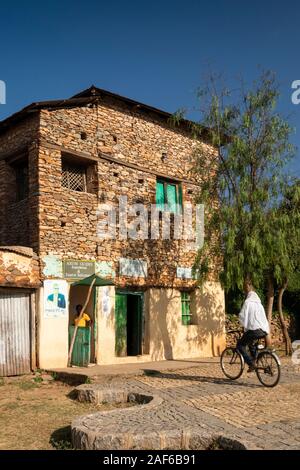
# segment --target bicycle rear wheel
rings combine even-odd
[[[281,371],[280,362],[277,356],[273,353],[269,351],[262,351],[258,356],[256,363],[256,374],[258,378],[262,385],[266,387],[275,387],[278,383],[280,379]]]
[[[232,380],[236,380],[242,375],[244,368],[244,360],[242,356],[239,351],[235,348],[231,347],[227,347],[223,352],[221,356],[220,362],[222,371],[226,377]]]

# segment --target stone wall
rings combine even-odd
[[[40,136],[50,143],[54,143],[75,150],[98,156],[99,152],[112,155],[124,162],[139,165],[149,170],[173,177],[180,177],[197,181],[192,172],[192,150],[197,146],[197,141],[191,138],[191,134],[181,128],[175,128],[157,115],[150,115],[135,108],[134,112],[126,106],[111,100],[109,102],[101,101],[97,107],[84,107],[68,109],[42,110],[40,122]],[[208,153],[213,153],[212,147],[204,143]],[[84,139],[80,138],[83,131],[86,135]],[[162,153],[166,153],[166,158],[162,160]]]
[[[35,288],[40,285],[40,274],[39,263],[37,255],[30,249],[22,247],[0,247],[0,287],[6,287]]]
[[[11,154],[20,150],[20,148],[24,148],[31,144],[32,140],[38,137],[40,121],[39,113],[34,113],[36,114],[27,115],[26,119],[18,122],[13,123],[6,127],[0,129],[0,158]]]
[[[27,118],[23,121],[10,126],[0,132],[0,245],[18,245],[31,247],[38,252],[37,209],[37,194],[38,184],[36,155],[34,142],[38,140],[39,126],[39,115],[36,114]],[[29,190],[29,197],[20,201],[16,201],[16,175],[14,167],[20,158],[28,158]]]
[[[284,349],[284,340],[280,323],[279,315],[273,315],[271,326],[272,338],[272,345],[277,348]],[[296,339],[296,323],[294,315],[290,315],[285,318],[285,322],[292,340]],[[237,316],[235,317],[226,315],[226,331],[240,329],[241,327]],[[237,337],[232,334],[227,334],[226,337],[228,347],[236,344]]]
[[[64,277],[61,264],[65,260],[88,260],[109,266],[117,287],[144,287],[148,294],[151,289],[156,292],[152,310],[163,319],[163,313],[165,293],[177,289],[177,302],[167,307],[171,324],[175,312],[180,333],[178,345],[174,339],[174,357],[182,357],[186,354],[218,354],[223,342],[224,305],[223,292],[218,284],[207,284],[209,293],[199,291],[197,313],[203,316],[200,324],[181,327],[181,306],[179,288],[195,287],[196,281],[177,277],[177,268],[192,268],[197,250],[186,245],[186,241],[170,239],[163,240],[125,239],[100,240],[97,234],[99,202],[118,208],[119,196],[127,196],[129,205],[136,203],[146,205],[148,210],[156,201],[156,178],[166,178],[181,186],[184,203],[193,203],[201,180],[211,175],[202,175],[202,179],[192,174],[193,152],[199,143],[182,127],[173,128],[159,113],[141,111],[138,106],[127,106],[119,100],[99,100],[98,106],[62,107],[43,109],[19,123],[12,124],[0,137],[0,228],[0,244],[5,245],[25,245],[32,248],[30,252],[21,252],[10,247],[0,250],[0,286],[38,287],[44,279]],[[39,314],[38,341],[40,367],[61,367],[66,365],[68,346],[68,317],[48,319],[43,315],[43,287],[38,292],[38,310]],[[64,160],[85,167],[87,180],[86,192],[71,190],[62,185]],[[21,202],[16,200],[16,177],[12,169],[15,159],[28,157],[29,187],[29,196]],[[147,275],[138,277],[119,275],[120,258],[140,260],[147,264]],[[202,142],[208,154],[214,159],[214,149],[206,143]],[[164,341],[168,341],[167,334],[177,335],[171,328],[164,332]],[[207,296],[214,300],[212,309],[207,307]],[[210,282],[218,278],[218,264],[216,268]],[[110,339],[115,338],[115,332],[110,329]],[[117,235],[121,226],[117,219]],[[150,319],[155,329],[155,317]],[[135,216],[128,217],[129,224]],[[220,302],[216,305],[216,300],[220,297]],[[100,340],[99,347],[104,345]]]
[[[97,210],[99,202],[118,207],[118,197],[126,194],[129,203],[155,204],[156,183],[157,175],[167,175],[171,178],[182,178],[183,202],[193,202],[199,180],[191,174],[193,151],[197,143],[186,131],[175,129],[166,123],[137,111],[133,112],[114,103],[106,104],[101,103],[95,108],[87,107],[46,111],[41,112],[39,163],[40,209],[39,215],[40,233],[40,256],[55,255],[62,259],[89,259],[106,262],[110,260],[120,286],[131,284],[165,286],[195,285],[193,281],[182,281],[176,278],[176,266],[192,267],[196,252],[185,250],[185,243],[177,240],[98,240],[97,235]],[[85,161],[94,166],[99,180],[95,191],[88,193],[80,193],[61,187],[62,150],[75,155],[79,152],[86,156]],[[132,280],[118,276],[118,262],[120,258],[139,258],[148,262],[147,282],[144,278]],[[205,143],[207,152],[213,154],[212,148]],[[162,161],[163,151],[168,156]],[[106,158],[111,157],[118,161],[112,161]],[[84,131],[86,139],[81,138]]]
[[[192,174],[193,151],[199,143],[182,127],[173,127],[163,117],[106,97],[95,106],[84,106],[71,108],[45,109],[13,126],[0,136],[1,155],[7,155],[25,146],[28,152],[29,164],[29,196],[25,201],[15,202],[12,197],[14,192],[8,157],[0,162],[0,175],[2,179],[0,186],[0,198],[8,204],[0,209],[0,242],[6,245],[17,244],[31,247],[40,255],[43,269],[45,256],[56,256],[59,261],[66,259],[94,260],[100,262],[110,262],[119,286],[131,285],[176,286],[194,286],[194,281],[177,279],[176,266],[191,268],[197,251],[187,250],[185,241],[173,240],[101,240],[97,237],[97,211],[99,202],[118,206],[118,197],[126,194],[129,203],[155,204],[156,180],[158,176],[173,178],[182,186],[183,202],[193,202],[201,179]],[[62,187],[62,157],[73,158],[88,167],[88,192],[77,192]],[[118,276],[119,258],[141,259],[147,262],[148,270],[147,278],[132,279]],[[214,158],[213,147],[202,141],[208,153]],[[217,280],[218,268],[215,273],[210,280]]]

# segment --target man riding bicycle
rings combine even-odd
[[[270,332],[269,324],[267,320],[264,308],[259,297],[255,291],[251,281],[246,280],[244,284],[244,291],[247,296],[245,301],[239,314],[239,318],[240,322],[244,328],[245,332],[237,344],[237,348],[243,356],[245,361],[249,366],[248,372],[255,371],[255,348],[254,343],[257,339],[266,337]],[[248,346],[251,356],[247,353],[247,346]]]

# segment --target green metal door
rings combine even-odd
[[[115,350],[117,356],[127,356],[127,296],[123,294],[119,294],[117,293],[115,297],[115,319],[116,337]]]
[[[90,327],[78,327],[71,360],[71,364],[76,366],[87,367],[90,361],[90,350],[91,332]],[[72,338],[74,332],[75,326],[69,326],[69,345],[70,345]]]

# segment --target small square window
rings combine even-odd
[[[81,192],[86,192],[87,190],[86,171],[86,167],[63,160],[62,163],[62,186],[71,190]]]

